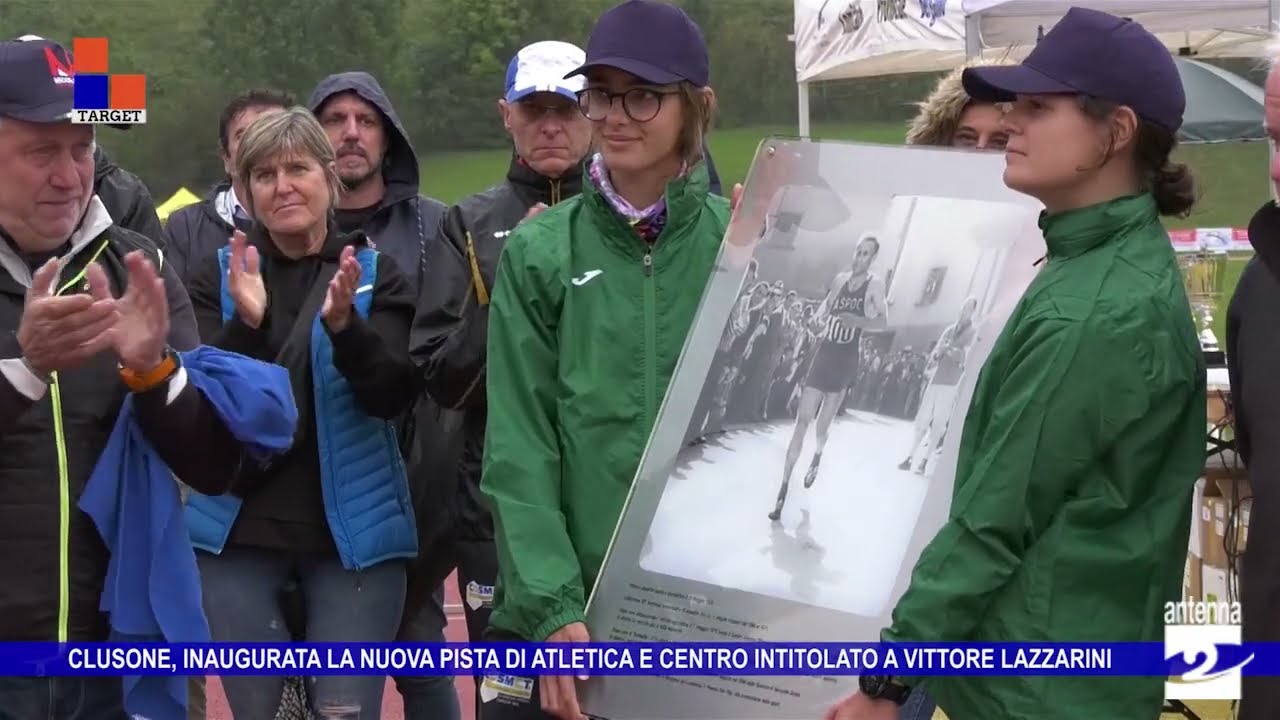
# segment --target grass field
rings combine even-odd
[[[1179,152],[1179,160],[1190,164],[1197,178],[1202,198],[1190,218],[1167,222],[1169,228],[1245,227],[1257,208],[1269,198],[1267,175],[1268,154],[1265,145],[1258,143],[1229,143],[1184,147]],[[505,150],[467,151],[431,155],[423,158],[423,193],[446,202],[452,202],[485,188],[499,180],[505,172],[510,156]],[[778,126],[714,131],[708,143],[726,189],[745,177],[761,140],[768,135],[794,136],[796,128]],[[811,134],[816,138],[898,144],[902,142],[904,127],[896,124],[816,125]],[[1246,261],[1237,257],[1229,264],[1224,306]],[[1220,308],[1214,315],[1215,332],[1221,341],[1225,338],[1225,311]]]
[[[1193,168],[1203,190],[1200,205],[1190,218],[1169,223],[1169,227],[1242,227],[1268,196],[1266,147],[1258,143],[1232,143],[1213,145],[1189,146],[1179,150],[1179,157]],[[424,159],[424,192],[449,203],[485,188],[501,177],[507,166],[509,155],[506,151],[464,151],[431,155]],[[795,128],[778,126],[713,131],[709,144],[726,188],[744,178],[761,139],[769,135],[795,135]],[[904,127],[891,124],[815,126],[813,137],[896,144],[901,142]]]

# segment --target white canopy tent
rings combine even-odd
[[[812,82],[895,74],[951,70],[971,57],[992,56],[1024,57],[1070,6],[1088,7],[1136,20],[1159,37],[1174,54],[1199,58],[1264,57],[1272,28],[1280,17],[1280,0],[795,0],[794,36],[801,138],[810,136],[809,89]]]

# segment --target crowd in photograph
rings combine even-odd
[[[826,325],[818,313],[825,295],[815,298],[786,287],[782,281],[746,283],[731,314],[716,357],[703,388],[704,421],[690,439],[742,426],[795,419],[802,385]],[[862,411],[903,420],[914,419],[927,379],[924,371],[931,347],[894,346],[894,329],[862,334],[857,372],[844,397],[842,411]]]

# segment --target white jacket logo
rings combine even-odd
[[[602,274],[603,270],[596,269],[585,272],[582,276],[578,277],[572,278],[572,283],[576,286],[582,286],[586,284],[596,277]]]

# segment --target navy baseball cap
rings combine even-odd
[[[71,57],[67,50],[56,42],[30,35],[0,43],[0,116],[36,123],[50,123],[68,121],[72,114],[74,94],[74,81]]]
[[[1073,7],[1040,41],[1020,65],[976,67],[964,70],[961,81],[967,94],[980,102],[1011,102],[1019,95],[1056,94],[1081,94],[1130,107],[1141,118],[1174,133],[1181,127],[1186,104],[1184,89],[1173,58],[1161,42],[1137,22],[1095,10]]]
[[[652,84],[669,84],[685,80],[701,88],[709,84],[709,58],[704,36],[697,24],[681,8],[656,0],[629,0],[603,13],[593,28],[587,45],[585,63],[565,76],[566,78],[585,73],[595,67],[612,67],[632,74]]]

